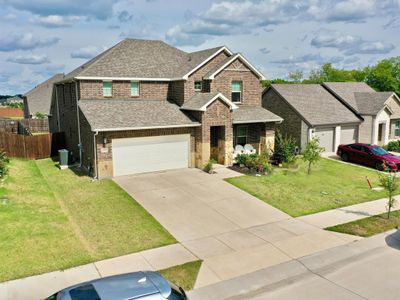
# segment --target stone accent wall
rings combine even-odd
[[[79,146],[78,148],[79,140],[78,130],[77,111],[76,94],[75,83],[66,83],[62,84],[56,84],[58,102],[60,115],[60,131],[65,133],[65,137],[66,147],[71,153],[76,162],[79,158]]]
[[[196,167],[202,168],[207,163],[210,158],[210,126],[224,126],[224,136],[222,140],[222,144],[219,147],[221,156],[218,159],[226,165],[232,165],[233,137],[232,112],[228,106],[222,101],[218,99],[208,106],[206,112],[197,113],[197,118],[201,120],[202,125],[199,131],[197,131],[196,148]]]
[[[220,92],[226,97],[231,100],[231,85],[232,81],[242,81],[242,102],[237,105],[242,105],[261,106],[261,99],[262,89],[260,81],[257,75],[252,72],[249,68],[240,62],[240,60],[236,59],[214,78],[210,83],[210,92]]]
[[[292,109],[280,95],[274,90],[271,88],[263,95],[262,106],[265,108],[283,118],[284,121],[280,124],[277,124],[276,127],[283,135],[288,135],[293,137],[296,141],[298,146],[301,147],[302,127],[302,120],[298,113]]]
[[[124,138],[156,136],[165,135],[191,134],[190,145],[191,156],[190,163],[190,167],[195,167],[195,149],[196,127],[188,127],[186,128],[180,128],[158,129],[139,130],[123,131],[103,132],[99,132],[96,138],[97,151],[98,171],[99,178],[105,178],[113,176],[112,145],[112,139]],[[104,138],[106,138],[107,142],[104,146],[103,144]]]
[[[139,96],[131,97],[131,85],[130,81],[112,81],[112,97],[103,97],[103,81],[90,81],[86,80],[84,81],[80,81],[80,91],[81,99],[130,99],[128,98],[137,99],[168,100],[169,82],[159,82],[141,81],[139,84]]]

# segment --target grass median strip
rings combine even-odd
[[[175,239],[144,209],[112,180],[93,181],[87,177],[69,170],[59,171],[51,159],[32,161],[13,159],[10,166],[10,174],[0,191],[0,223],[2,227],[0,231],[0,281],[4,281],[71,267],[99,260],[175,243]]]
[[[326,230],[354,235],[363,237],[367,237],[384,232],[400,227],[400,210],[392,212],[389,219],[387,217],[387,213],[385,213],[365,218],[347,223],[334,226],[326,228]]]
[[[321,159],[313,168],[311,174],[307,175],[306,167],[304,162],[299,159],[298,163],[300,167],[298,171],[285,171],[284,169],[276,168],[271,176],[243,176],[226,179],[227,181],[267,203],[285,212],[294,217],[311,214],[346,206],[378,199],[386,197],[385,191],[375,191],[370,189],[366,180],[366,176],[371,181],[374,186],[380,185],[377,171],[342,163],[327,159]]]
[[[167,279],[172,282],[176,285],[183,288],[186,291],[192,290],[195,284],[202,261],[198,260],[199,261],[195,261],[176,266],[166,269],[158,271]]]

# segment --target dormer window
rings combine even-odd
[[[139,82],[135,81],[132,81],[131,84],[131,96],[134,97],[138,97],[139,95]]]
[[[103,82],[103,96],[106,97],[112,97],[112,82]]]
[[[242,100],[242,82],[240,81],[232,81],[231,86],[231,91],[232,89],[231,96],[231,101],[235,103],[240,103]]]
[[[194,90],[197,91],[202,91],[202,81],[195,81],[194,84]]]

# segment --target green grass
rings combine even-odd
[[[385,191],[376,191],[369,189],[366,179],[366,175],[374,186],[379,186],[379,180],[377,171],[342,163],[327,159],[321,159],[312,169],[311,175],[307,175],[305,162],[298,160],[300,168],[298,172],[291,171],[287,172],[282,169],[276,168],[271,176],[264,176],[260,177],[250,176],[243,176],[226,179],[230,183],[244,190],[271,205],[285,212],[294,217],[315,213],[328,210],[386,197]]]
[[[365,218],[355,221],[326,228],[326,230],[354,235],[363,237],[367,237],[384,232],[394,229],[400,226],[400,211],[398,210],[392,212],[389,219],[387,217],[387,213]]]
[[[164,277],[178,286],[183,288],[186,291],[192,290],[194,286],[202,261],[198,259],[198,261],[191,262],[159,271]]]
[[[0,262],[0,281],[4,281],[79,265],[95,261],[174,243],[174,238],[150,215],[112,180],[92,181],[89,177],[76,175],[72,170],[60,171],[50,159],[31,161],[12,159],[10,166],[10,175],[0,189],[0,198],[8,198],[8,204],[0,204]]]

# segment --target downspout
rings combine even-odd
[[[57,89],[58,91],[58,85],[55,85],[55,94],[56,98],[57,114],[57,120],[58,128],[58,132],[61,132],[60,121],[59,107],[58,94]]]
[[[81,134],[80,121],[79,114],[78,97],[78,86],[77,81],[75,81],[75,85],[76,103],[77,118],[78,132],[78,139],[79,145],[78,143],[79,153],[79,164],[81,168],[82,166],[82,149],[83,149],[81,141]]]
[[[96,138],[98,134],[98,131],[96,131],[93,136],[94,137],[93,142],[94,150],[93,148],[94,152],[94,160],[95,174],[95,178],[98,179],[98,168],[97,153],[97,149]]]

